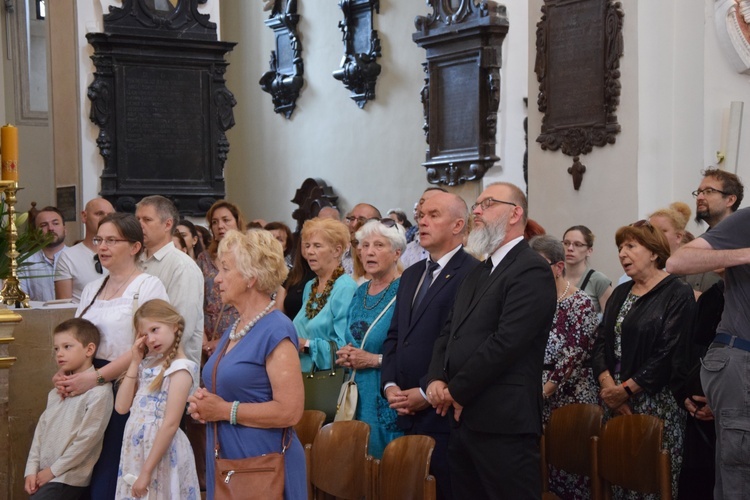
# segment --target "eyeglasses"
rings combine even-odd
[[[515,207],[518,205],[511,202],[495,199],[490,197],[483,200],[472,205],[471,209],[472,213],[477,207],[481,207],[482,211],[484,211],[488,209],[497,203],[502,204],[510,205]]]
[[[589,246],[585,243],[577,242],[565,240],[564,240],[560,243],[566,248],[572,246],[576,248],[576,249],[580,249]]]
[[[98,255],[94,255],[93,260],[94,258],[95,263],[94,264],[95,269],[98,274],[103,274],[103,269]]]
[[[719,193],[723,195],[727,195],[731,194],[717,189],[712,188],[708,187],[710,188],[700,189],[696,190],[692,192],[693,197],[697,197],[702,194],[705,196],[709,196],[713,194],[714,193]]]
[[[120,242],[131,242],[130,240],[124,239],[119,239],[111,237],[109,238],[94,237],[92,240],[93,245],[97,247],[104,243],[109,247],[115,245]]]
[[[355,222],[355,221],[361,223],[359,224],[364,224],[368,220],[366,217],[362,216],[357,217],[350,215],[345,217],[345,221],[346,220],[348,224],[351,224]]]

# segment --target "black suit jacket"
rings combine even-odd
[[[484,282],[477,284],[484,266],[474,269],[459,288],[453,310],[436,343],[429,371],[429,379],[447,381],[452,398],[464,407],[460,423],[475,431],[507,434],[542,433],[542,372],[544,353],[556,306],[556,288],[549,263],[522,240],[508,253]]]
[[[394,312],[388,334],[383,346],[384,357],[381,369],[381,380],[383,384],[394,382],[402,389],[409,389],[419,387],[426,390],[427,372],[432,356],[434,344],[447,318],[459,286],[469,272],[480,263],[460,248],[440,272],[425,297],[416,309],[412,312],[412,303],[426,266],[424,259],[405,270],[401,278]],[[398,416],[398,426],[405,430],[412,429],[416,424],[421,432],[449,432],[449,425],[447,419],[436,414],[433,408],[429,407],[413,416]]]

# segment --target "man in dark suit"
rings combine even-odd
[[[543,357],[556,305],[556,289],[549,263],[528,247],[523,238],[527,215],[527,202],[524,193],[512,183],[494,183],[485,188],[472,208],[475,228],[470,235],[468,245],[476,254],[488,254],[490,259],[473,270],[459,287],[453,309],[436,342],[428,374],[427,398],[440,414],[453,413],[452,426],[448,449],[453,495],[464,498],[530,499],[541,498],[539,438],[542,431],[542,377]]]
[[[478,261],[463,250],[462,243],[467,227],[468,211],[465,201],[455,194],[435,191],[420,205],[418,220],[421,244],[431,256],[408,268],[401,277],[394,314],[383,348],[384,355],[381,371],[384,394],[391,407],[398,411],[398,426],[407,434],[422,434],[432,436],[436,441],[431,463],[431,473],[436,477],[438,499],[450,499],[450,478],[448,470],[447,447],[450,428],[448,417],[436,414],[425,398],[426,378],[434,344],[453,304],[458,286],[468,273],[478,265]]]

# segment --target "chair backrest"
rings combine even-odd
[[[592,474],[596,477],[591,486],[595,498],[609,498],[612,484],[631,490],[643,493],[659,493],[662,500],[672,499],[670,458],[668,452],[662,449],[663,421],[656,417],[648,415],[622,415],[614,418],[607,422],[598,438],[593,439],[592,451],[595,456]]]
[[[411,500],[415,499],[434,500],[436,492],[435,478],[429,474],[430,463],[435,442],[433,437],[422,435],[410,435],[397,438],[389,443],[386,447],[381,460],[375,462],[373,477],[373,495],[375,499],[402,500]]]
[[[295,431],[302,446],[313,443],[314,439],[324,423],[326,416],[324,412],[317,410],[305,410],[301,419],[294,427]]]
[[[335,422],[328,424],[321,428],[311,446],[306,447],[309,461],[308,466],[309,473],[308,480],[310,484],[311,498],[316,498],[320,492],[327,493],[343,499],[360,499],[367,496],[370,485],[367,479],[369,475],[368,448],[370,429],[369,425],[360,421],[353,420]]]
[[[553,410],[544,432],[544,436],[546,464],[570,473],[587,476],[591,473],[591,454],[590,437],[599,435],[601,430],[603,414],[603,409],[599,405],[575,403],[567,405]]]

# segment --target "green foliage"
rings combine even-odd
[[[16,242],[16,251],[20,254],[17,258],[17,262],[20,268],[29,257],[45,247],[54,239],[54,235],[50,233],[45,234],[39,229],[30,227],[28,223],[28,213],[16,214],[16,224],[18,235]],[[6,204],[3,201],[0,205],[0,278],[7,278],[10,274],[10,259],[7,255],[10,248],[10,243],[8,233],[8,226],[9,224]]]

